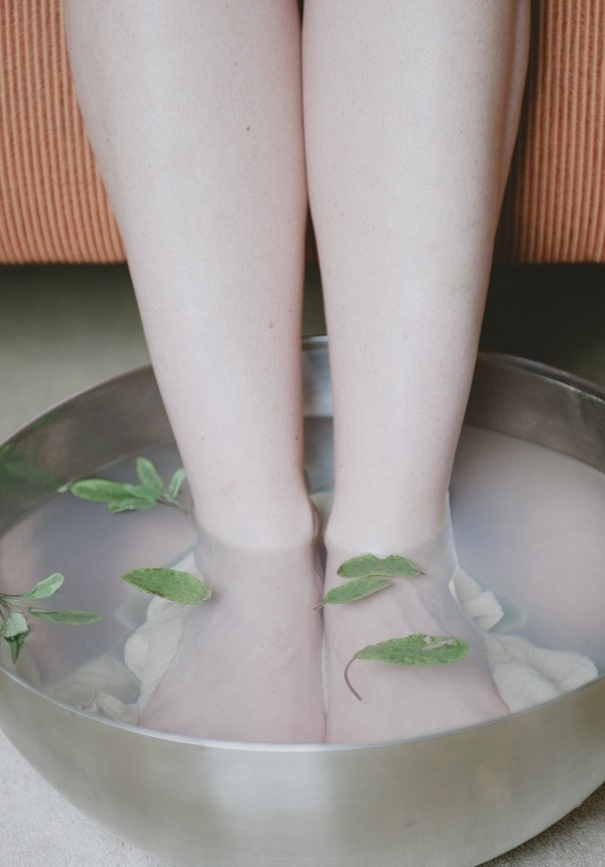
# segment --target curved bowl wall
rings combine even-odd
[[[192,867],[263,867],[273,863],[297,867],[401,867],[473,867],[508,850],[540,832],[574,808],[605,780],[605,682],[603,678],[547,704],[483,725],[429,737],[381,745],[339,747],[327,745],[263,745],[199,740],[160,734],[99,719],[52,700],[28,684],[7,665],[0,667],[0,724],[17,749],[67,799],[101,825],[169,863]],[[144,447],[171,441],[171,433],[150,368],[145,368],[115,379],[60,405],[11,438],[9,451],[41,469],[37,481],[0,495],[0,533],[64,479],[79,476]],[[467,418],[470,424],[538,442],[605,470],[605,397],[600,390],[542,366],[495,355],[479,361]],[[307,414],[331,414],[325,341],[308,342],[304,354]]]

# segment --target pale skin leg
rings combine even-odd
[[[343,560],[361,553],[406,555],[417,559],[427,575],[352,605],[326,608],[325,619],[329,686],[328,739],[337,742],[372,742],[422,734],[481,721],[505,713],[482,656],[480,643],[447,591],[457,563],[449,529],[447,490],[473,369],[496,226],[516,130],[525,71],[529,23],[528,3],[496,0],[378,1],[370,6],[362,0],[306,0],[303,45],[305,136],[310,202],[317,234],[328,321],[335,410],[336,473],[334,506],[327,530],[327,588],[341,582],[335,571]],[[363,701],[359,701],[346,689],[342,669],[358,648],[415,632],[463,637],[473,645],[469,659],[450,667],[405,669],[358,661],[350,672]]]
[[[66,11],[69,47],[77,88],[87,127],[123,237],[155,370],[191,483],[201,534],[200,565],[216,597],[192,615],[180,651],[143,720],[144,725],[204,736],[273,741],[321,741],[325,733],[319,666],[321,617],[312,611],[319,594],[314,554],[315,524],[303,481],[302,458],[300,343],[306,190],[303,148],[300,67],[300,24],[295,1],[267,0],[245,4],[231,0],[67,0]]]
[[[150,5],[129,7],[127,14],[110,4],[84,20],[71,11],[72,48],[82,101],[104,174],[126,242],[156,367],[191,478],[198,505],[198,517],[205,532],[205,563],[217,563],[217,597],[224,605],[200,610],[185,638],[182,657],[167,682],[147,723],[161,727],[175,727],[173,701],[187,698],[188,714],[180,729],[190,733],[272,740],[315,739],[320,717],[315,678],[309,673],[316,668],[317,619],[298,624],[293,633],[288,626],[296,620],[295,613],[316,594],[311,561],[311,517],[301,484],[298,392],[282,386],[298,380],[298,365],[284,347],[298,347],[300,294],[270,292],[290,271],[283,250],[296,248],[297,231],[287,232],[297,200],[290,201],[289,188],[301,165],[290,146],[277,149],[288,168],[281,174],[276,166],[273,134],[263,139],[271,170],[264,173],[239,135],[242,116],[255,105],[261,122],[277,105],[281,111],[273,113],[273,127],[291,128],[295,114],[283,116],[287,100],[274,99],[287,77],[255,76],[257,59],[253,46],[262,45],[262,59],[266,61],[266,35],[280,33],[286,47],[282,16],[264,18],[256,33],[246,28],[245,38],[239,40],[241,15],[230,30],[222,14],[230,9],[223,4],[217,16],[208,16],[208,4],[204,4],[204,26],[215,25],[212,31],[194,27],[197,4],[185,4],[181,16],[172,4],[165,16],[150,15]],[[468,387],[469,359],[473,357],[495,220],[512,137],[504,132],[513,130],[522,74],[518,74],[506,100],[498,87],[504,83],[513,55],[511,30],[503,41],[505,58],[484,49],[479,72],[474,66],[467,81],[469,92],[486,91],[497,111],[465,118],[466,134],[455,148],[459,156],[468,143],[498,146],[480,150],[470,176],[454,184],[459,166],[435,177],[436,193],[428,198],[434,208],[424,210],[424,232],[402,233],[403,243],[397,243],[395,257],[388,239],[403,218],[416,217],[413,176],[418,170],[418,158],[426,163],[423,184],[416,183],[416,193],[426,185],[426,165],[440,167],[450,152],[441,139],[433,150],[425,148],[427,135],[417,141],[416,168],[397,176],[392,186],[388,169],[401,165],[401,154],[388,153],[400,131],[391,108],[404,98],[401,92],[371,90],[371,82],[386,85],[398,69],[389,62],[376,76],[352,76],[346,56],[333,38],[322,55],[320,38],[308,53],[317,74],[325,75],[323,112],[320,98],[314,101],[312,76],[307,79],[307,120],[309,152],[313,159],[313,136],[332,135],[329,145],[317,159],[324,165],[325,219],[321,219],[321,203],[314,208],[318,229],[331,324],[339,431],[351,430],[351,421],[360,426],[354,436],[338,434],[339,449],[336,505],[329,532],[332,580],[338,563],[347,556],[369,549],[384,555],[398,549],[416,555],[429,574],[416,598],[406,591],[405,606],[412,630],[464,632],[467,628],[444,593],[444,584],[451,571],[442,564],[451,559],[449,550],[436,567],[435,545],[426,542],[441,531],[445,521],[445,494],[459,422]],[[358,714],[357,722],[341,724],[352,709],[332,691],[332,740],[378,740],[481,719],[503,712],[478,658],[452,679],[427,682],[427,671],[407,673],[406,702],[416,710],[402,723],[398,688],[392,701],[392,681],[373,672],[369,682],[386,692],[387,702],[374,702],[374,711]],[[340,668],[341,644],[350,644],[353,651],[362,644],[388,637],[406,625],[405,618],[389,618],[380,610],[358,621],[357,615],[330,631],[331,669]],[[400,425],[402,412],[384,416],[383,435],[376,438],[376,427],[372,425],[372,440],[359,418],[359,406],[373,406],[365,398],[376,397],[376,382],[385,383],[380,393],[401,398],[412,421]],[[393,128],[382,143],[369,138],[362,148],[367,182],[359,184],[355,146],[361,144],[343,126],[371,110],[380,116],[374,132],[381,129],[384,109]],[[343,43],[355,33],[355,18],[348,20],[336,3],[326,13],[333,16],[331,37],[336,37],[339,27]],[[368,277],[391,290],[378,289],[377,302],[385,305],[382,317],[370,318],[362,297],[368,286]],[[247,286],[254,306],[255,340],[245,340],[249,331],[242,327],[242,284]],[[254,658],[250,675],[239,667],[249,645],[241,628],[247,621],[251,642],[261,635],[268,638]],[[262,583],[262,594],[252,592],[249,577],[260,562],[273,564],[274,580]],[[206,83],[216,72],[216,63],[235,85],[235,94],[228,86],[226,103],[235,110],[224,112],[225,89],[218,88],[209,94]],[[301,689],[299,644],[292,645],[292,634],[302,635],[312,664],[306,668],[310,690]],[[259,215],[268,205],[267,190],[273,190],[274,198],[291,202],[268,225]],[[281,363],[268,365],[274,376],[267,379],[267,350],[255,338],[267,336],[267,320]],[[357,106],[337,100],[326,111],[326,100],[345,82],[359,97]],[[230,35],[249,62],[238,79],[232,53],[222,53]],[[418,64],[412,40],[398,42],[408,59],[408,81],[417,82]],[[393,337],[394,325],[405,325],[413,318],[415,340],[406,340],[405,353]],[[282,585],[285,560],[296,565],[296,573],[309,575],[308,581]],[[391,220],[375,222],[370,204],[389,202]],[[263,394],[274,400],[256,402],[260,390],[248,389],[259,368],[265,374]],[[402,360],[417,374],[406,380],[406,390],[401,390],[401,378],[392,374]],[[232,676],[235,688],[208,709],[207,696],[223,689]],[[391,444],[399,445],[404,439],[406,457],[398,468],[392,464]],[[223,461],[225,432],[239,431],[240,439]],[[267,667],[287,656],[281,681],[268,677]],[[373,36],[383,47],[386,34],[367,27],[365,20],[361,31],[371,46]],[[250,239],[267,238],[266,228],[272,241],[266,259]],[[201,416],[191,409],[201,388],[209,398]],[[372,365],[362,365],[362,378],[358,378],[364,341],[373,351]],[[426,382],[439,405],[439,414],[426,411]],[[133,62],[132,36],[142,39],[147,50],[133,53],[138,62],[147,57],[147,64]],[[408,304],[402,309],[396,287],[403,284],[416,287],[406,294]],[[416,268],[428,253],[432,263],[441,258],[441,269]],[[357,256],[368,244],[373,254],[361,269]],[[440,388],[435,386],[434,369],[449,368]],[[411,105],[413,119],[428,93],[423,90]],[[343,65],[343,78],[331,77],[334,57]],[[442,224],[447,230],[440,255],[434,256],[435,238],[443,238]],[[221,572],[240,573],[242,581],[222,582]],[[451,30],[445,30],[441,50],[455,45]],[[220,131],[209,148],[202,149],[208,129],[215,131]],[[477,35],[458,17],[455,22],[465,37]],[[232,659],[226,659],[223,649],[233,649],[234,630],[240,642]],[[233,200],[234,193],[245,193],[232,210],[225,209],[225,201]],[[452,74],[450,69],[429,80],[433,87]],[[422,248],[424,256],[405,256],[405,247]],[[462,706],[452,713],[452,702],[463,688]],[[343,220],[328,211],[338,204],[347,215]],[[448,25],[444,7],[429,10]],[[495,65],[497,72],[483,81],[484,66]],[[267,441],[267,420],[274,435],[269,449],[262,450]],[[445,123],[440,107],[426,116]],[[316,171],[315,187],[323,197],[321,171]],[[280,73],[291,64],[291,51],[282,58]],[[386,4],[385,9],[373,10],[388,20],[393,10]],[[221,406],[222,414],[209,418],[207,408]],[[189,86],[189,75],[198,71],[198,87]],[[456,64],[456,74],[469,73],[468,64]],[[499,118],[501,136],[494,135],[493,117]],[[196,663],[201,657],[210,662],[203,672]],[[441,194],[444,177],[454,189]],[[226,293],[212,289],[236,286],[238,291]],[[184,378],[181,371],[196,369],[196,376]],[[341,139],[329,123],[338,119]],[[374,405],[392,410],[389,399]],[[332,312],[345,302],[348,313]],[[126,31],[116,31],[116,20],[126,25]],[[368,701],[367,684],[357,684]],[[443,440],[441,450],[433,448],[435,438]],[[300,696],[304,696],[305,714],[300,715]],[[271,80],[270,99],[262,86]],[[350,294],[345,297],[337,287],[346,285]],[[393,49],[378,56],[393,59]],[[362,208],[356,207],[355,198],[361,193]],[[215,378],[217,365],[222,370],[218,385]],[[250,186],[250,165],[257,183]],[[336,236],[340,231],[347,240],[345,246]],[[457,85],[458,109],[463,90]],[[474,240],[469,244],[465,234],[469,229]],[[409,490],[401,505],[400,490]],[[449,201],[450,209],[434,206]],[[305,719],[305,732],[300,732],[300,720]],[[294,694],[287,687],[296,679]],[[279,413],[277,395],[284,399]],[[219,54],[211,52],[213,46],[221,46]],[[173,289],[171,297],[165,291],[166,284]],[[441,714],[439,703],[450,708]],[[357,399],[350,399],[359,384]],[[225,678],[220,676],[220,666],[224,665]],[[282,409],[296,405],[290,414]],[[259,101],[258,87],[266,98]],[[425,345],[421,338],[423,334],[430,338]],[[389,633],[373,637],[377,630]],[[459,374],[452,383],[451,371]],[[125,99],[124,82],[129,81]],[[177,340],[181,354],[174,351]],[[356,171],[351,183],[351,166]],[[459,256],[458,243],[465,252]],[[521,60],[512,69],[524,66]],[[416,134],[413,121],[408,126]]]

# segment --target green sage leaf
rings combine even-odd
[[[452,664],[465,658],[471,650],[469,644],[463,640],[452,636],[432,636],[421,633],[417,633],[401,638],[390,639],[374,645],[370,645],[358,651],[346,666],[344,674],[345,680],[352,693],[361,701],[361,697],[352,686],[348,676],[349,669],[355,660],[369,660],[397,666],[422,666]]]
[[[181,469],[175,472],[167,490],[154,463],[146,457],[139,457],[136,462],[136,470],[141,484],[122,483],[100,478],[85,479],[65,485],[60,490],[69,490],[77,497],[94,502],[106,502],[110,513],[150,509],[159,503],[174,506],[182,511],[186,511],[177,498],[185,477],[185,471]]]
[[[59,573],[54,573],[47,578],[37,583],[32,590],[26,593],[22,594],[22,598],[29,599],[41,599],[51,597],[63,584],[65,579],[63,575]]]
[[[211,597],[211,589],[204,581],[189,573],[166,568],[143,568],[132,571],[122,576],[124,580],[144,591],[178,603],[187,604],[199,604]]]
[[[2,637],[8,641],[14,639],[20,635],[25,635],[30,631],[25,617],[20,612],[11,612],[3,623],[1,631]]]
[[[185,470],[182,468],[175,472],[169,484],[168,492],[171,498],[176,499],[180,492],[182,485],[186,478]]]
[[[131,499],[137,495],[134,491],[142,486],[135,486],[130,484],[120,483],[102,479],[87,479],[73,483],[70,487],[71,493],[80,498],[88,501],[99,502],[116,502],[126,499]]]
[[[153,508],[156,504],[156,499],[145,499],[133,497],[132,498],[119,501],[115,501],[107,503],[107,507],[110,513],[115,514],[127,511],[139,511]]]
[[[365,554],[347,560],[339,567],[337,574],[341,577],[348,579],[375,577],[414,577],[422,574],[417,564],[410,560],[398,555],[391,555],[385,558],[379,558],[371,554]]]
[[[161,494],[157,492],[155,488],[150,487],[142,484],[140,485],[125,485],[125,487],[130,492],[133,497],[151,501],[155,503]]]
[[[143,457],[139,457],[136,462],[136,471],[139,478],[143,485],[150,490],[155,492],[157,498],[163,493],[164,485],[162,480],[155,466],[151,460]]]
[[[101,619],[100,615],[90,611],[68,610],[47,610],[30,608],[28,610],[31,615],[40,619],[63,625],[85,625],[97,622]]]
[[[7,639],[7,643],[9,644],[11,653],[11,659],[14,665],[18,660],[19,656],[26,639],[29,633],[29,632],[19,634],[11,639]]]
[[[391,639],[375,645],[367,646],[355,654],[356,658],[362,660],[372,660],[399,666],[436,665],[447,664],[458,661],[468,655],[470,648],[467,642],[457,638],[445,636],[430,636],[420,633],[400,638]]]
[[[392,585],[392,581],[388,579],[376,577],[363,578],[353,579],[344,584],[331,589],[325,596],[321,605],[332,604],[341,604],[353,602],[374,594]]]

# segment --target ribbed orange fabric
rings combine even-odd
[[[60,0],[0,0],[0,262],[121,262],[125,253],[86,139],[71,83],[63,33]],[[605,0],[544,0],[536,4],[531,61],[522,120],[496,248],[496,259],[501,262],[605,261]]]
[[[0,263],[47,262],[116,262],[124,259],[124,251],[87,141],[71,83],[64,37],[60,0],[0,0]]]
[[[533,37],[525,100],[518,140],[502,215],[496,252],[498,262],[605,262],[605,0],[544,0],[534,5]]]

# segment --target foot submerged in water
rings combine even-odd
[[[177,651],[165,675],[143,710],[140,724],[148,728],[200,737],[259,742],[323,742],[325,735],[325,720],[321,676],[321,614],[313,609],[321,597],[321,586],[316,564],[315,544],[308,544],[286,550],[245,551],[215,543],[205,546],[200,558],[201,571],[213,590],[213,598],[193,609],[187,618]]]
[[[200,562],[204,576],[212,576],[213,598],[189,613],[173,661],[142,712],[141,726],[200,737],[265,742],[374,743],[432,734],[485,721],[508,713],[489,672],[480,633],[463,611],[447,586],[457,570],[451,531],[419,549],[414,557],[424,574],[411,578],[394,578],[391,587],[357,602],[324,607],[328,706],[326,723],[321,685],[321,614],[314,609],[321,598],[314,543],[284,550],[249,551],[217,544],[203,546]],[[366,660],[355,661],[348,674],[360,701],[346,683],[344,674],[348,663],[362,647],[417,633],[428,636],[453,636],[469,644],[470,654],[456,663],[436,666],[402,667]],[[340,564],[361,552],[329,541],[325,592],[344,583],[337,573]]]
[[[482,722],[509,713],[493,682],[483,651],[481,635],[450,592],[449,584],[457,569],[451,534],[444,533],[436,541],[421,547],[412,558],[424,574],[409,578],[394,578],[391,586],[357,602],[325,606],[325,636],[328,689],[327,740],[334,743],[374,743],[424,736]],[[414,634],[460,638],[471,647],[467,657],[451,664],[424,666],[395,666],[375,661],[359,660],[350,666],[348,676],[361,701],[348,686],[343,674],[350,660],[364,647]],[[342,563],[364,552],[328,540],[328,560],[326,574],[326,591],[343,583],[337,572]]]

